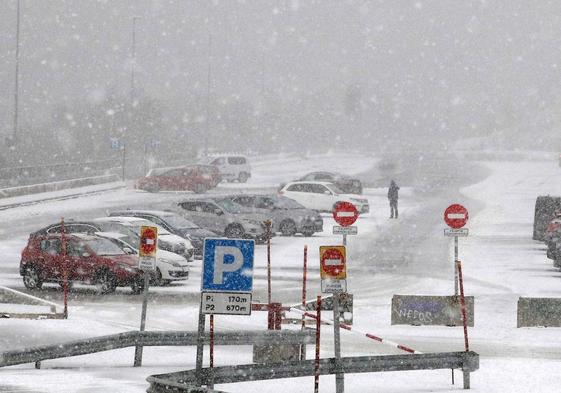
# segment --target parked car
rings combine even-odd
[[[301,233],[305,236],[311,236],[316,232],[323,232],[323,219],[317,212],[306,208],[294,200],[286,197],[274,195],[253,195],[243,194],[229,197],[235,202],[245,207],[250,208],[268,215],[271,219],[273,223],[273,231],[282,233],[285,236],[292,236],[297,233]]]
[[[70,282],[77,281],[95,285],[99,293],[109,293],[114,292],[117,286],[129,286],[136,295],[141,292],[143,288],[142,272],[138,268],[138,258],[133,255],[128,255],[119,247],[109,240],[88,234],[69,234],[65,236],[66,251],[63,251],[62,234],[45,234],[30,237],[28,243],[21,254],[20,271],[25,286],[29,289],[41,289],[44,282],[63,283],[65,269]]]
[[[556,211],[556,218],[552,219],[549,223],[544,233],[544,241],[548,248],[547,251],[547,257],[550,259],[556,260],[558,249],[561,245],[561,218]]]
[[[186,217],[202,227],[229,238],[251,238],[257,241],[265,241],[267,237],[265,225],[262,223],[269,218],[264,214],[257,213],[234,202],[230,198],[221,197],[214,199],[191,199],[178,203],[178,206]]]
[[[160,249],[156,252],[155,270],[151,280],[154,285],[168,285],[171,281],[187,280],[189,275],[189,266],[187,260],[183,257],[174,253]],[[108,239],[112,241],[128,254],[133,255],[138,255],[140,239],[132,243],[128,243],[131,239],[122,234],[114,232],[96,232],[97,236]]]
[[[335,184],[339,189],[345,193],[352,194],[362,194],[363,190],[362,182],[360,180],[347,175],[342,174],[333,172],[313,172],[299,178],[297,181],[316,181],[329,182]]]
[[[223,180],[232,181],[238,180],[241,183],[245,183],[251,176],[251,167],[246,157],[241,155],[223,155],[216,157],[212,157],[207,160],[209,165],[215,166],[219,171],[220,175]]]
[[[180,236],[173,234],[161,226],[153,222],[143,218],[135,217],[125,217],[113,216],[93,219],[93,222],[98,223],[103,227],[105,232],[111,232],[114,227],[118,233],[127,233],[118,229],[124,227],[134,232],[137,236],[128,236],[125,240],[129,243],[138,243],[140,236],[140,231],[142,226],[156,226],[158,229],[158,249],[174,253],[185,258],[189,261],[192,261],[195,251],[191,241]]]
[[[192,191],[198,193],[203,193],[210,189],[215,188],[221,180],[220,174],[217,167],[209,165],[187,165],[185,166],[170,168],[155,168],[149,171],[145,177],[138,179],[135,184],[135,188],[150,192],[167,191]]]
[[[89,221],[81,221],[69,220],[64,223],[64,231],[67,233],[86,233],[93,234],[97,232],[116,232],[121,233],[129,237],[129,239],[134,239],[139,237],[140,229],[140,225],[154,225],[151,221],[135,222],[128,222],[115,218],[111,219],[105,218],[99,218]],[[194,253],[194,248],[189,240],[178,236],[169,236],[165,230],[160,232],[160,238],[159,247],[165,250],[176,253],[190,259]],[[57,222],[34,232],[31,236],[46,234],[60,233],[62,229],[62,222]],[[129,240],[130,243],[136,240]]]
[[[344,201],[349,202],[354,204],[360,213],[369,213],[369,204],[368,200],[364,198],[360,198],[355,195],[345,193],[332,183],[326,182],[303,182],[291,182],[286,184],[279,192],[280,195],[290,198],[298,202],[307,208],[319,211],[331,212],[337,202]]]
[[[123,210],[111,212],[108,216],[113,217],[135,217],[145,219],[162,227],[172,233],[190,241],[194,249],[194,256],[202,256],[204,244],[204,239],[208,237],[216,237],[216,233],[205,229],[186,219],[182,215],[168,211],[144,210],[134,210]]]

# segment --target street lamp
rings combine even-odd
[[[136,16],[132,16],[132,32],[131,55],[131,74],[130,97],[129,124],[129,131],[132,126],[133,115],[133,111],[135,96],[135,76],[136,54],[136,21],[142,17]],[[125,137],[126,131],[124,131],[122,137],[122,176],[124,182],[126,178],[126,144]]]
[[[20,0],[17,0],[17,7],[16,30],[16,40],[15,63],[15,79],[14,102],[13,130],[12,139],[12,143],[15,144],[18,132],[19,93],[19,51],[20,43],[19,45],[20,29]]]

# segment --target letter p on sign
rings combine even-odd
[[[203,258],[203,267],[201,291],[227,291],[248,292],[252,291],[253,276],[254,240],[230,239],[205,239]]]

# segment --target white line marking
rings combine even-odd
[[[333,266],[342,265],[342,260],[340,259],[325,259],[324,261],[324,265],[327,266]]]
[[[355,213],[353,212],[339,211],[341,212],[337,212],[336,215],[338,217],[354,217],[355,215]]]
[[[463,213],[450,213],[447,215],[448,219],[465,219],[465,214]]]

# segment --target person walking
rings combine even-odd
[[[396,181],[392,180],[391,181],[388,191],[388,196],[390,207],[390,209],[391,213],[390,218],[398,218],[398,193],[400,188],[399,187],[395,182]]]

